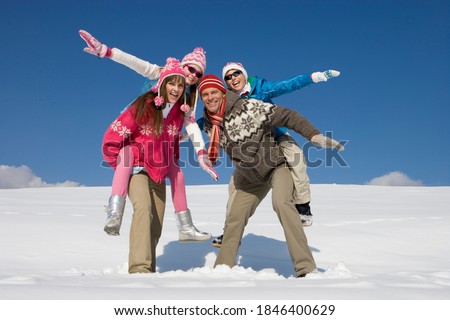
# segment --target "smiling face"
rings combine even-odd
[[[203,75],[201,70],[200,67],[194,64],[188,64],[183,67],[183,68],[186,78],[186,83],[188,86],[198,84],[198,83],[202,76]]]
[[[222,104],[225,95],[223,92],[216,88],[212,87],[213,88],[207,88],[203,90],[201,94],[201,98],[205,107],[209,112],[211,114],[215,114],[219,109]]]
[[[226,74],[224,78],[226,85],[232,90],[236,92],[240,92],[244,87],[246,84],[245,76],[244,75],[240,70],[232,69],[226,73]]]
[[[169,103],[173,103],[177,102],[184,93],[185,91],[185,83],[184,79],[180,76],[174,76],[176,77],[172,77],[168,78],[165,87],[167,98]]]

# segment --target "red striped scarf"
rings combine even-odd
[[[221,132],[221,125],[223,121],[223,116],[225,112],[226,106],[226,96],[224,95],[221,107],[219,109],[215,114],[211,114],[207,110],[207,114],[210,119],[212,123],[212,129],[210,137],[210,142],[208,150],[208,157],[212,164],[215,165],[216,161],[220,154],[220,146],[219,144]]]

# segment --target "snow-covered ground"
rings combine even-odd
[[[178,242],[172,203],[168,200],[163,236],[158,247],[157,274],[127,274],[128,239],[132,208],[127,204],[121,237],[108,237],[102,230],[105,217],[103,209],[110,191],[108,187],[45,188],[11,189],[0,190],[0,299],[209,299],[419,299],[446,300],[450,298],[450,187],[386,187],[351,185],[312,185],[314,224],[306,230],[310,246],[320,271],[303,279],[295,279],[281,228],[271,206],[269,194],[250,221],[240,248],[239,266],[234,268],[212,268],[218,249],[211,246],[211,241],[195,244]],[[188,199],[197,228],[218,235],[222,233],[227,192],[226,185],[207,185],[203,186],[188,186]]]

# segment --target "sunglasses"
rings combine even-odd
[[[236,71],[231,74],[225,76],[224,79],[225,81],[229,81],[230,80],[234,77],[238,77],[241,73],[242,75],[242,71],[238,70]]]
[[[197,71],[194,67],[188,65],[186,66],[188,70],[191,74],[196,74],[194,75],[198,78],[201,78],[203,74],[202,73]]]

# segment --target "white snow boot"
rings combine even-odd
[[[106,209],[107,213],[107,218],[105,223],[104,230],[108,235],[117,236],[119,235],[123,215],[125,206],[125,197],[118,195],[112,195],[109,199],[108,205]]]
[[[211,234],[209,233],[199,231],[193,224],[190,209],[180,212],[176,212],[175,214],[177,225],[179,232],[179,242],[197,242],[206,241],[211,238]]]

